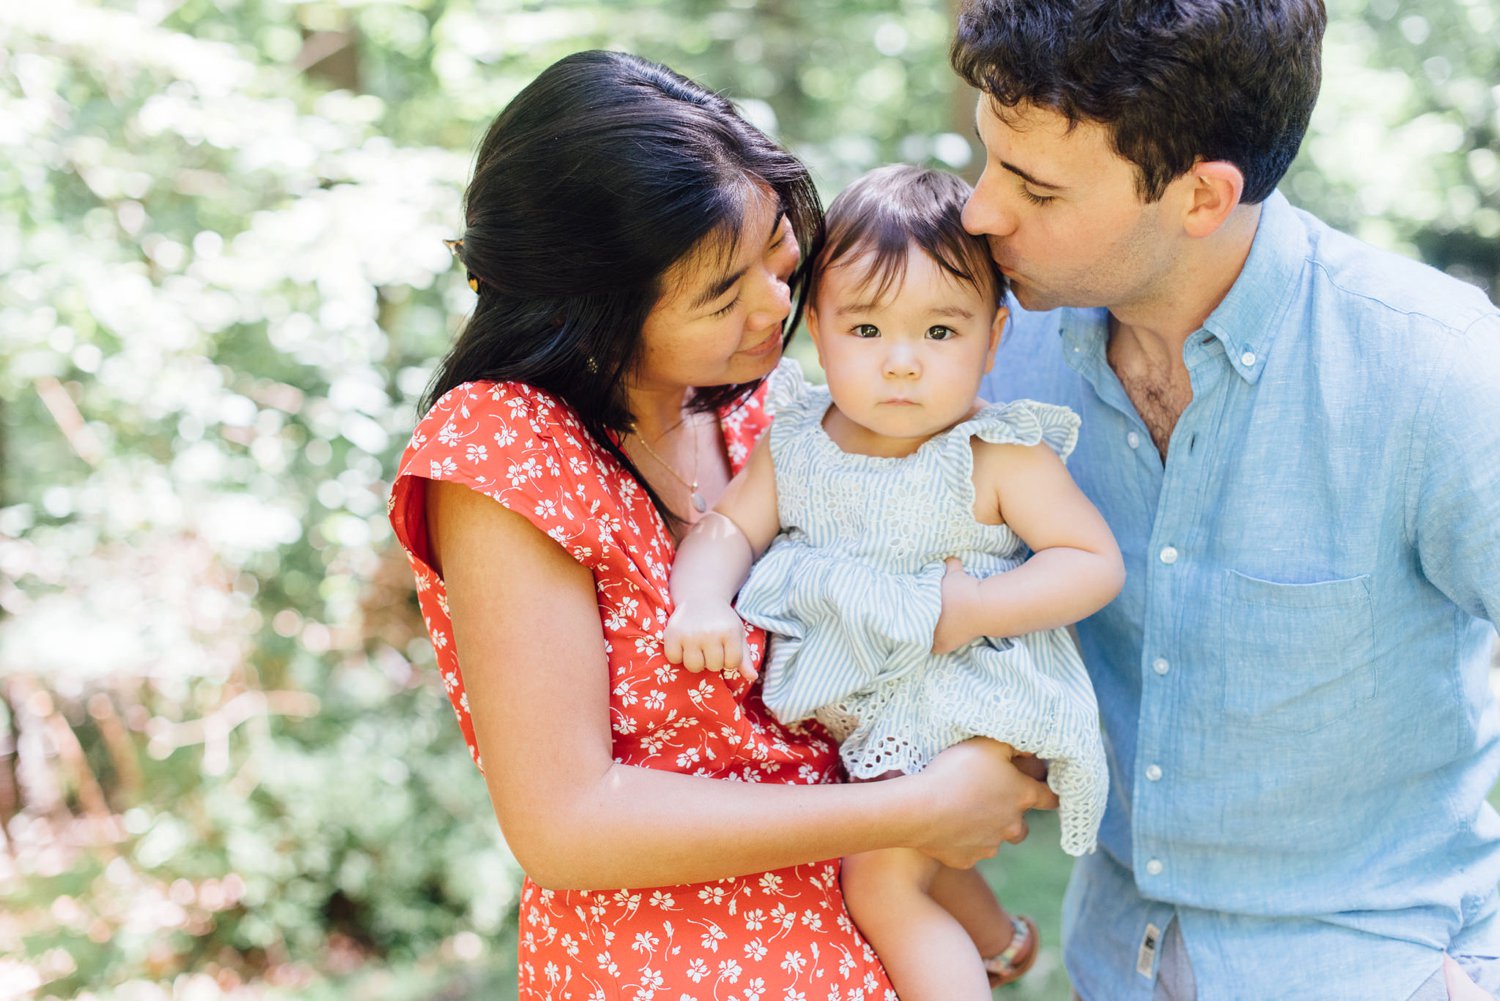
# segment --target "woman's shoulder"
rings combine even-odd
[[[462,383],[448,390],[437,399],[418,423],[417,432],[435,434],[446,426],[460,422],[495,422],[530,425],[539,434],[548,434],[558,426],[579,425],[576,413],[567,403],[550,391],[523,382],[482,380]]]
[[[534,456],[540,452],[577,452],[583,450],[588,437],[575,411],[559,397],[549,391],[521,382],[474,381],[457,385],[440,396],[418,422],[401,462],[402,474],[410,472],[411,463],[446,456],[453,459],[456,448],[461,450],[466,465],[481,465],[523,453]]]
[[[480,381],[460,384],[442,395],[418,424],[397,471],[389,502],[390,518],[403,544],[419,555],[423,552],[427,481],[464,485],[524,517],[591,567],[610,556],[627,535],[639,532],[639,519],[627,525],[627,515],[638,514],[640,490],[609,458],[607,451],[588,434],[576,412],[555,394],[525,383]]]
[[[573,409],[553,393],[525,383],[480,381],[460,384],[445,392],[418,422],[398,465],[392,495],[393,512],[419,480],[456,482],[512,506],[524,506],[538,498],[576,491],[578,481],[598,466],[598,452]]]
[[[729,459],[732,473],[738,473],[748,460],[751,450],[771,422],[771,415],[767,403],[770,387],[768,380],[762,382],[759,387],[746,397],[720,410],[718,414],[726,452]]]

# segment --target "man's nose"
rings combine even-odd
[[[1016,217],[1006,204],[998,188],[998,184],[990,180],[990,173],[987,169],[965,203],[961,217],[963,228],[970,233],[979,236],[1006,236],[1015,231]]]

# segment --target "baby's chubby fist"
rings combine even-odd
[[[678,603],[664,630],[663,643],[664,654],[670,663],[680,664],[693,673],[708,670],[737,672],[748,680],[754,680],[756,673],[746,639],[743,622],[728,603],[689,599]]]

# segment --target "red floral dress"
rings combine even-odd
[[[418,596],[444,683],[469,748],[482,770],[452,634],[444,582],[426,562],[425,479],[461,482],[524,516],[593,572],[609,667],[614,759],[622,763],[736,781],[812,784],[836,780],[837,750],[820,730],[784,727],[767,714],[757,685],[715,673],[693,674],[666,662],[660,639],[671,608],[667,582],[674,543],[644,490],[587,434],[573,412],[556,397],[524,384],[479,382],[461,385],[441,398],[419,424],[402,459],[390,503],[391,521],[415,572]],[[878,960],[853,925],[842,902],[837,859],[708,883],[597,891],[553,891],[525,880],[520,901],[518,979],[520,1000],[653,1001],[893,1001],[896,997]],[[768,420],[759,396],[720,417],[730,467],[738,471]],[[755,630],[750,645],[758,662],[765,638]]]

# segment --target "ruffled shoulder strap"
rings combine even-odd
[[[1066,407],[1024,399],[1002,404],[989,405],[953,430],[964,429],[963,439],[973,436],[994,444],[1048,445],[1063,461],[1067,459],[1076,446],[1081,421],[1078,415]]]
[[[784,358],[768,378],[768,394],[766,404],[773,417],[769,433],[769,444],[779,475],[790,458],[808,439],[808,433],[816,423],[820,421],[829,404],[827,387],[814,386],[807,381],[796,359]]]
[[[798,360],[784,357],[767,379],[768,389],[765,405],[775,419],[783,423],[797,415],[802,415],[822,401],[822,405],[826,408],[826,393],[808,382]]]

